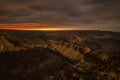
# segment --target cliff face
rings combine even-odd
[[[15,36],[10,32],[5,31],[1,31],[0,34],[0,52],[4,52],[15,51],[16,46],[21,46],[22,45],[22,41],[21,41]]]
[[[7,51],[13,51],[14,45],[8,41],[5,37],[0,37],[0,52],[7,52],[5,51],[9,52]]]
[[[90,53],[91,51],[91,49],[89,47],[85,46],[86,47],[76,45],[72,43],[67,42],[63,42],[61,43],[53,41],[54,42],[50,42],[47,47],[48,48],[57,52],[58,52],[64,56],[72,60],[79,61],[80,62],[84,62],[85,61],[84,58],[85,58],[84,55]]]

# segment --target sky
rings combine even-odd
[[[0,0],[0,29],[6,29],[25,30],[97,30],[112,31],[116,31],[120,32],[120,0]]]

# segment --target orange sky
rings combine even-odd
[[[65,26],[60,26],[50,25],[52,24],[48,25],[45,25],[37,23],[15,23],[17,24],[13,23],[9,23],[11,24],[0,24],[0,29],[11,30],[36,30],[49,31],[63,30],[75,30],[78,28]]]

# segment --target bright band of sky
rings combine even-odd
[[[54,25],[45,25],[34,23],[19,23],[15,24],[16,23],[12,24],[0,24],[0,29],[3,30],[35,30],[48,31],[53,31],[66,30],[76,30],[79,28],[71,27],[66,27],[68,26],[64,27],[66,26],[61,26],[57,27]]]

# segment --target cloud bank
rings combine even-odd
[[[119,29],[116,29],[120,31],[120,0],[0,0],[0,24],[5,24],[28,23],[35,23],[45,25],[55,25],[55,27],[66,26],[82,28],[83,27],[90,29],[94,26],[95,29],[98,29],[102,27],[103,29],[105,28],[109,30],[110,28],[110,30],[118,28]],[[1,28],[6,26],[0,26]]]

